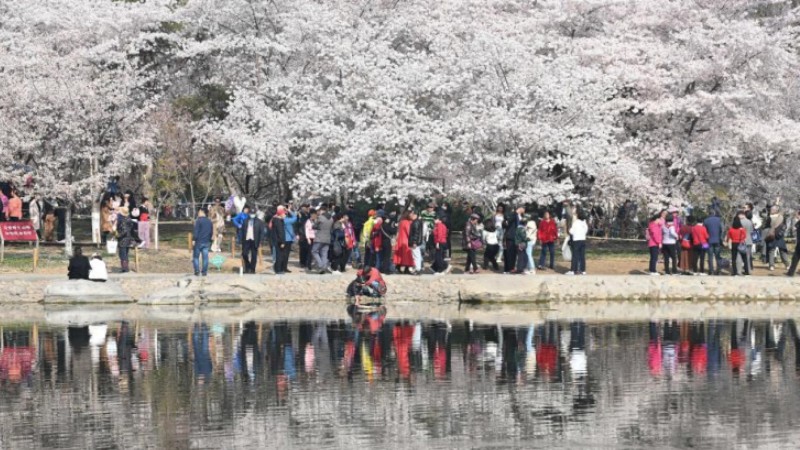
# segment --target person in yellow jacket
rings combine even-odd
[[[368,214],[368,218],[364,224],[362,230],[360,238],[360,242],[365,246],[363,259],[361,264],[368,264],[372,261],[373,253],[371,250],[371,236],[372,232],[375,222],[375,217],[376,213],[375,210],[369,210]]]

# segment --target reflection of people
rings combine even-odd
[[[212,364],[209,346],[209,333],[208,326],[204,323],[200,324],[194,324],[192,336],[192,341],[194,356],[194,362],[195,376],[198,381],[202,381],[210,379],[212,374]]]
[[[82,248],[79,246],[75,248],[73,257],[70,259],[68,269],[68,278],[71,280],[82,279],[89,280],[90,263],[87,257],[83,255]]]
[[[357,272],[356,279],[350,283],[347,289],[347,295],[355,300],[355,304],[359,306],[362,296],[374,298],[381,298],[387,293],[387,287],[378,269],[366,264],[362,269]]]

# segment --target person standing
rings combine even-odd
[[[138,207],[139,211],[138,228],[138,233],[141,240],[140,248],[146,249],[150,248],[150,220],[149,220],[152,209],[152,204],[147,197],[143,197],[142,202]]]
[[[241,244],[241,240],[239,239],[243,225],[249,220],[250,216],[250,207],[246,205],[242,207],[241,211],[232,218],[232,222],[236,231],[237,243]]]
[[[209,261],[209,250],[213,239],[214,229],[212,221],[207,217],[204,209],[200,208],[197,213],[197,217],[193,229],[193,254],[192,259],[195,276],[207,276]],[[202,255],[202,269],[200,265],[200,258]]]
[[[432,234],[435,224],[435,219],[437,215],[436,210],[436,202],[428,202],[426,209],[421,212],[416,220],[420,220],[422,225],[422,237],[421,235],[422,242],[420,252],[421,256],[427,253],[431,257],[434,248]]]
[[[381,273],[389,274],[396,273],[396,269],[393,262],[393,241],[398,234],[397,211],[391,211],[388,217],[384,218],[381,224],[380,229],[382,235],[380,255],[380,269]]]
[[[404,270],[404,273],[408,274],[412,272],[409,270],[415,266],[411,248],[410,233],[413,211],[407,210],[402,216],[399,223],[397,235],[397,242],[394,251],[394,264],[398,271]]]
[[[693,248],[692,270],[696,275],[706,275],[704,268],[705,264],[705,254],[709,246],[708,240],[709,234],[705,227],[701,223],[697,223],[695,219],[690,222]]]
[[[790,266],[786,274],[787,276],[792,277],[794,276],[797,269],[798,264],[800,261],[800,210],[798,210],[795,215],[795,235],[797,239],[795,247]]]
[[[710,216],[704,220],[703,225],[706,229],[708,234],[708,275],[720,275],[720,263],[722,258],[721,253],[721,245],[724,235],[723,225],[717,208],[712,208]],[[753,228],[751,222],[749,227]]]
[[[784,265],[788,267],[787,258],[788,251],[786,247],[785,240],[786,223],[778,205],[774,205],[770,208],[769,223],[769,228],[765,239],[767,251],[767,260],[770,271],[773,271],[775,266],[775,253],[778,252]]]
[[[118,250],[121,266],[122,273],[126,273],[130,271],[129,260],[129,250],[139,244],[140,240],[138,236],[138,231],[135,224],[129,216],[129,211],[127,207],[121,205],[117,220]]]
[[[409,244],[414,265],[414,273],[418,275],[422,275],[423,265],[423,253],[427,242],[425,234],[427,228],[432,234],[433,226],[433,222],[428,229],[428,225],[415,213],[413,211],[410,215],[411,225],[410,224]],[[435,222],[435,213],[434,215],[434,224]]]
[[[301,268],[308,268],[310,256],[310,245],[307,238],[306,233],[307,232],[306,225],[310,217],[309,210],[310,205],[306,203],[301,205],[296,224],[296,231],[298,244],[299,262]]]
[[[658,257],[663,245],[663,233],[662,228],[664,224],[660,215],[654,215],[651,219],[648,225],[647,232],[647,237],[649,252],[649,266],[648,270],[650,275],[660,275],[657,271]]]
[[[517,260],[515,264],[515,268],[509,273],[516,274],[522,274],[526,272],[528,259],[525,251],[527,247],[528,239],[528,235],[526,229],[526,219],[518,220],[517,228],[515,232],[515,245],[517,248]]]
[[[677,262],[678,254],[677,243],[679,239],[679,234],[672,215],[668,215],[665,223],[662,229],[662,250],[664,261],[664,268],[665,274],[670,275],[678,274]]]
[[[744,258],[736,258],[740,254],[744,254],[744,248],[746,241],[746,232],[742,226],[740,218],[737,215],[734,219],[732,224],[728,232],[727,237],[731,244],[731,273],[733,277],[739,274],[738,265],[740,260],[744,262]],[[750,275],[749,266],[745,263],[742,264],[744,275]]]
[[[42,203],[40,198],[38,194],[34,194],[31,199],[29,203],[29,214],[32,225],[39,239],[43,238],[41,230],[42,226]]]
[[[366,266],[368,264],[374,266],[373,253],[371,249],[371,239],[373,228],[375,224],[375,210],[369,210],[368,217],[363,226],[360,235],[360,242],[364,247],[364,251],[362,263]]]
[[[524,208],[521,207],[509,215],[508,214],[503,222],[503,235],[504,239],[503,246],[503,259],[504,273],[510,273],[514,270],[517,259],[517,247],[515,242],[516,234],[516,230],[521,220],[524,213]]]
[[[447,250],[447,241],[449,233],[443,221],[443,214],[439,213],[435,218],[433,231],[434,249],[434,262],[432,268],[436,274],[442,274],[449,273],[452,266],[444,260],[445,253]]]
[[[69,259],[68,272],[68,280],[89,280],[90,263],[87,257],[82,253],[82,247],[76,245],[73,257]]]
[[[496,221],[492,218],[490,218],[485,221],[483,232],[482,230],[484,247],[483,260],[482,268],[487,271],[490,264],[495,272],[499,271],[499,266],[497,260],[500,250],[498,235],[496,227]]]
[[[586,274],[586,240],[588,232],[588,226],[584,212],[581,209],[577,214],[577,218],[573,220],[569,230],[569,234],[572,241],[572,254],[571,269],[566,275]]]
[[[315,239],[315,232],[314,225],[317,219],[317,211],[312,209],[309,212],[309,216],[304,225],[305,232],[304,233],[304,237],[307,247],[307,255],[304,267],[309,271],[312,271],[314,259],[312,256],[312,250]]]
[[[546,256],[549,251],[549,266],[550,270],[554,270],[555,254],[555,243],[558,238],[558,229],[556,223],[552,218],[550,211],[545,211],[543,217],[538,226],[538,239],[541,243],[541,251],[538,267],[542,271],[545,267]]]
[[[245,206],[246,211],[250,211],[249,216],[244,222],[239,230],[239,239],[242,244],[242,257],[244,268],[244,272],[250,274],[256,274],[258,259],[258,250],[264,239],[266,226],[263,221],[256,216],[257,215]]]
[[[470,216],[466,224],[462,240],[462,245],[467,254],[465,272],[471,274],[476,274],[480,272],[477,263],[476,252],[483,246],[481,232],[478,226],[478,221],[481,217],[477,214],[473,213]]]
[[[745,253],[741,256],[748,269],[752,274],[752,256],[754,240],[753,239],[754,230],[755,230],[753,222],[748,217],[748,213],[745,211],[740,211],[738,214],[743,228],[746,234],[745,247]]]
[[[525,253],[527,258],[527,267],[526,274],[535,274],[536,268],[534,257],[534,249],[536,244],[538,233],[537,221],[533,218],[528,217],[526,219],[526,231],[527,237]]]
[[[294,228],[297,218],[295,214],[291,211],[287,211],[283,205],[279,205],[273,218],[272,232],[275,236],[276,244],[277,256],[275,264],[273,268],[276,274],[283,274],[289,272],[288,267],[288,262],[291,250],[291,246],[295,239]]]
[[[327,205],[323,204],[319,208],[318,214],[313,226],[315,234],[314,242],[312,248],[312,254],[315,262],[320,273],[330,273],[329,261],[328,257],[332,234],[333,220],[328,211]]]
[[[114,230],[114,226],[116,214],[113,212],[111,204],[111,198],[104,198],[100,211],[101,223],[101,240],[103,245],[105,245],[109,236]]]
[[[21,200],[16,189],[11,189],[11,196],[8,201],[8,219],[11,221],[21,221],[23,216],[22,200]]]
[[[224,237],[226,212],[224,207],[221,202],[221,198],[216,197],[213,204],[210,209],[208,217],[213,226],[213,241],[211,247],[211,251],[216,252],[221,252],[221,247]]]

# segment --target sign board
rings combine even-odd
[[[34,229],[31,221],[19,221],[15,222],[0,222],[0,236],[5,241],[37,241],[38,237]]]

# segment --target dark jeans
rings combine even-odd
[[[738,269],[737,257],[739,253],[739,247],[746,245],[743,241],[742,243],[731,243],[731,267],[732,275],[738,275],[739,272]],[[742,258],[744,269],[744,274],[749,276],[749,266],[746,262],[746,257]]]
[[[311,246],[306,238],[302,237],[299,241],[299,258],[300,266],[304,268],[310,268],[311,252]]]
[[[194,245],[193,252],[193,266],[195,274],[203,273],[201,274],[206,275],[208,271],[209,261],[209,253],[210,243],[200,243]],[[202,271],[201,273],[200,261],[202,255]]]
[[[693,247],[693,255],[691,267],[693,272],[698,273],[704,272],[705,262],[705,256],[706,250],[700,245]]]
[[[497,261],[497,257],[499,253],[499,244],[494,244],[492,245],[487,245],[483,257],[483,268],[487,270],[490,263],[495,271],[499,269]]]
[[[516,263],[517,255],[517,248],[513,239],[506,239],[504,243],[505,244],[504,251],[504,272],[509,272],[514,269]]]
[[[795,273],[799,262],[800,262],[800,244],[797,244],[794,251],[791,261],[791,264],[788,271],[788,275],[793,276],[794,276]]]
[[[374,254],[371,250],[369,241],[367,242],[364,248],[363,259],[363,264],[366,265],[375,266],[374,258]]]
[[[476,259],[476,251],[471,248],[466,250],[467,254],[467,259],[465,268],[465,272],[473,271],[478,270],[478,267]]]
[[[282,249],[280,244],[276,247],[277,255],[276,262],[273,269],[276,274],[285,273],[288,269],[288,262],[291,250],[292,243],[286,242],[282,244]]]
[[[432,268],[435,272],[442,272],[447,269],[447,262],[444,261],[444,257],[446,250],[444,244],[440,244],[440,248],[434,250],[434,260]]]
[[[247,273],[254,274],[256,271],[258,256],[258,248],[253,240],[247,240],[242,243],[242,255],[244,266],[244,272]]]
[[[554,270],[555,252],[555,242],[544,243],[544,241],[541,245],[541,252],[538,267],[545,267],[546,256],[549,251],[549,268]]]
[[[659,252],[660,250],[658,246],[650,246],[649,249],[650,258],[649,261],[649,273],[657,273],[657,267]]]
[[[517,246],[517,257],[516,266],[515,270],[520,273],[526,273],[528,264],[527,254],[525,250],[521,250]]]
[[[662,252],[664,256],[664,269],[666,274],[673,273],[678,273],[677,265],[678,253],[678,244],[662,244]]]
[[[122,272],[129,272],[129,252],[130,248],[125,246],[120,245],[118,249]]]
[[[586,241],[572,241],[572,252],[571,271],[577,274],[581,273],[586,271]]]
[[[718,243],[714,244],[709,244],[708,255],[708,273],[710,274],[719,273],[721,269],[720,268],[720,263],[722,258],[721,251],[721,244]],[[743,255],[743,259],[747,259],[747,257]]]

